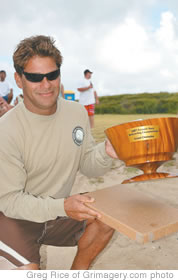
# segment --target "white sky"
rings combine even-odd
[[[19,94],[20,92],[15,85],[13,77],[14,70],[13,66],[12,57],[13,51],[20,40],[33,35],[37,35],[41,34],[53,36],[56,40],[56,44],[60,49],[64,58],[62,69],[62,79],[65,89],[76,90],[83,76],[83,71],[88,68],[93,72],[93,82],[99,95],[110,95],[124,93],[153,92],[166,91],[174,92],[178,90],[178,0],[172,0],[91,0],[87,1],[81,0],[32,0],[28,1],[24,0],[17,0],[13,1],[9,0],[4,1],[0,0],[0,69],[7,70],[7,80],[12,84],[15,94]]]

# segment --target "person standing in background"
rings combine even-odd
[[[87,69],[84,72],[84,79],[79,88],[77,89],[80,93],[79,103],[85,106],[86,109],[88,113],[90,123],[90,127],[93,128],[94,126],[94,118],[95,108],[95,104],[99,104],[99,99],[91,81],[91,75],[94,73]]]
[[[13,96],[13,90],[14,89],[10,88],[9,83],[5,80],[6,78],[6,72],[3,70],[1,70],[0,73],[0,96],[3,97],[4,100],[9,104],[11,103]]]

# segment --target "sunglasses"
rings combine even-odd
[[[57,79],[60,74],[60,68],[58,68],[58,69],[52,72],[51,72],[44,74],[32,73],[24,72],[24,71],[22,72],[25,76],[26,79],[31,82],[38,83],[36,82],[41,82],[44,78],[45,77],[50,81],[52,81],[56,79]]]

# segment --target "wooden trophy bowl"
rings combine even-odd
[[[125,162],[126,166],[130,166],[138,168],[142,170],[144,174],[137,176],[127,180],[123,181],[123,183],[129,183],[137,181],[141,181],[153,179],[164,178],[176,177],[176,175],[172,175],[168,173],[160,173],[156,172],[157,168],[161,166],[165,162],[172,159],[173,155],[177,150],[178,144],[178,118],[172,117],[165,118],[158,118],[143,120],[139,120],[131,122],[120,124],[109,128],[105,130],[105,134],[106,134],[118,156],[119,159]]]

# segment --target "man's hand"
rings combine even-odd
[[[94,87],[93,86],[93,85],[90,81],[89,89]]]
[[[77,194],[69,197],[65,199],[64,204],[64,209],[67,215],[68,216],[76,220],[80,221],[84,220],[89,219],[101,218],[101,214],[100,214],[94,210],[91,209],[84,204],[86,203],[90,203],[94,202],[94,198],[92,198],[89,196],[85,195],[81,195]]]
[[[107,139],[105,142],[105,149],[107,154],[111,157],[117,159],[118,157],[116,153],[109,140]]]

